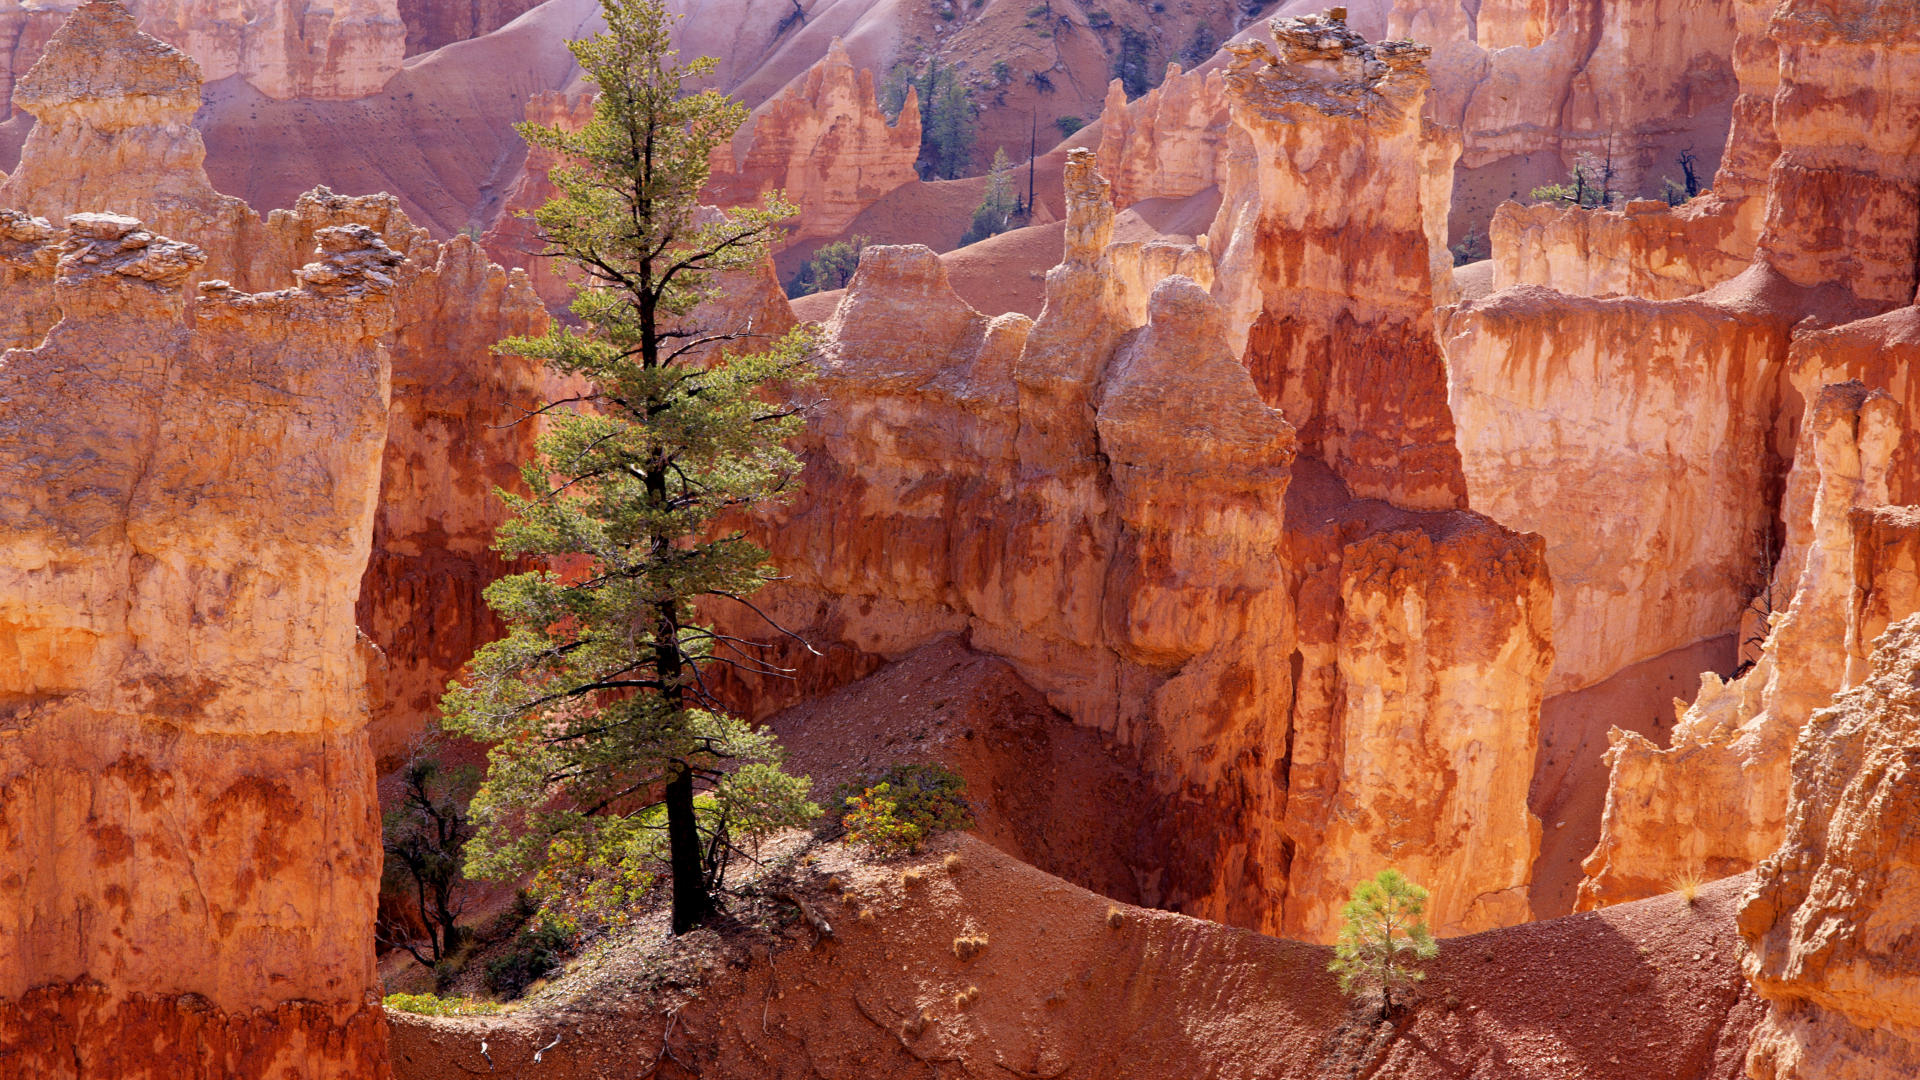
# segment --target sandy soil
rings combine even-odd
[[[1548,699],[1542,706],[1540,750],[1530,794],[1530,806],[1543,825],[1541,852],[1534,865],[1530,898],[1536,917],[1549,917],[1572,912],[1576,889],[1583,875],[1579,864],[1597,844],[1609,773],[1601,758],[1608,746],[1608,729],[1617,727],[1638,733],[1666,747],[1676,720],[1675,701],[1690,704],[1698,692],[1700,673],[1711,670],[1725,677],[1733,669],[1735,636],[1727,634],[1631,666],[1595,686]]]
[[[488,1073],[567,1080],[600,1076],[711,1077],[1193,1077],[1611,1080],[1735,1080],[1758,1011],[1738,973],[1734,913],[1743,877],[1708,885],[1692,905],[1670,896],[1444,942],[1414,1005],[1389,1023],[1378,1022],[1374,1005],[1343,1000],[1325,967],[1330,950],[1157,911],[1121,906],[1034,869],[969,836],[953,836],[910,864],[921,876],[908,884],[901,864],[875,864],[833,844],[799,869],[795,891],[835,932],[822,941],[797,918],[772,945],[732,946],[704,933],[672,945],[640,940],[602,956],[509,1015],[446,1020],[394,1014],[390,1043],[399,1080],[447,1080]],[[677,963],[699,985],[663,988],[658,972]],[[986,939],[979,956],[959,960],[953,944],[962,935]],[[952,873],[940,861],[949,851],[959,859]]]

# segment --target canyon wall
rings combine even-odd
[[[1854,608],[1855,512],[1886,502],[1888,465],[1901,438],[1898,411],[1889,395],[1855,382],[1826,387],[1810,402],[1783,502],[1787,532],[1775,577],[1752,605],[1765,644],[1747,672],[1729,681],[1705,673],[1698,698],[1682,713],[1666,750],[1639,735],[1614,729],[1606,758],[1612,770],[1599,843],[1587,860],[1578,905],[1581,909],[1659,894],[1690,875],[1711,879],[1745,871],[1775,849],[1784,835],[1789,761],[1801,727],[1845,685],[1848,627]]]
[[[352,100],[376,93],[400,70],[410,32],[393,0],[347,0],[315,6],[300,0],[126,0],[142,29],[192,56],[211,82],[239,75],[262,94],[275,99]],[[15,27],[0,50],[0,89],[7,89],[37,61],[51,33],[73,12],[89,5],[66,0],[39,3],[12,0],[0,5],[0,28]]]
[[[1717,142],[1737,89],[1732,61],[1738,0],[1708,0],[1683,4],[1646,0],[1589,5],[1517,0],[1488,0],[1471,8],[1445,0],[1400,0],[1389,15],[1388,37],[1434,44],[1436,83],[1429,114],[1466,134],[1465,170],[1479,170],[1534,156],[1546,156],[1562,175],[1582,152],[1612,159],[1627,192],[1652,191],[1672,166],[1675,151],[1704,141]]]
[[[1769,1007],[1748,1056],[1748,1075],[1759,1080],[1873,1080],[1920,1071],[1920,959],[1913,946],[1920,926],[1920,889],[1914,869],[1920,865],[1920,778],[1916,747],[1920,745],[1920,706],[1913,689],[1920,684],[1920,617],[1898,620],[1878,639],[1865,680],[1811,717],[1793,754],[1785,836],[1779,850],[1761,862],[1738,921],[1748,948],[1742,967]]]
[[[130,15],[111,0],[78,8],[21,86],[20,98],[40,119],[23,150],[20,166],[0,186],[0,206],[14,199],[42,221],[18,214],[5,220],[22,239],[11,264],[22,287],[46,288],[45,250],[36,239],[64,215],[93,208],[132,214],[194,242],[207,256],[186,282],[211,279],[254,290],[288,279],[327,228],[364,226],[407,259],[395,267],[373,270],[387,278],[392,314],[383,338],[391,360],[394,400],[370,561],[357,612],[376,654],[371,670],[376,757],[390,765],[434,718],[438,696],[474,649],[500,631],[479,593],[503,568],[489,547],[504,510],[491,489],[518,485],[517,462],[529,458],[536,425],[513,422],[537,406],[543,389],[539,365],[490,353],[494,341],[544,330],[547,315],[526,276],[492,265],[480,247],[464,236],[437,242],[410,222],[392,195],[345,197],[320,188],[262,219],[243,203],[215,191],[203,170],[204,146],[190,122],[201,95],[200,73],[192,58],[140,31]],[[4,324],[9,345],[28,346],[58,315],[58,297],[45,304],[19,303]],[[96,168],[98,161],[119,162],[119,169]]]
[[[852,679],[945,633],[1007,660],[1063,713],[1140,748],[1157,785],[1192,822],[1172,831],[1186,846],[1144,894],[1151,902],[1259,929],[1327,939],[1353,880],[1397,859],[1434,888],[1434,922],[1451,934],[1522,921],[1539,828],[1525,808],[1540,698],[1551,656],[1547,576],[1539,542],[1462,511],[1418,513],[1355,497],[1323,463],[1296,457],[1295,431],[1233,356],[1225,310],[1184,272],[1205,273],[1206,252],[1111,243],[1114,207],[1090,151],[1073,151],[1067,166],[1066,260],[1050,273],[1041,317],[980,315],[953,294],[937,256],[923,248],[871,247],[824,332],[820,406],[803,441],[809,471],[801,499],[761,535],[787,579],[764,593],[767,610],[819,651],[781,650],[798,678],[746,689],[759,715]],[[741,634],[766,633],[738,615]]]
[[[1788,321],[1752,304],[1703,298],[1662,301],[1573,297],[1523,285],[1462,306],[1446,327],[1451,399],[1471,506],[1512,527],[1543,533],[1554,584],[1556,668],[1550,694],[1589,686],[1638,661],[1726,632],[1736,623],[1752,586],[1766,571],[1772,509],[1765,493],[1780,481],[1774,439]]]
[[[212,284],[189,306],[182,289],[201,252],[117,215],[83,214],[46,242],[60,251],[54,286],[64,316],[38,348],[8,352],[0,372],[0,521],[0,624],[5,626],[0,692],[10,733],[0,754],[0,1062],[10,1074],[58,1077],[290,1076],[356,1078],[385,1075],[385,1047],[370,938],[381,862],[363,670],[351,605],[368,555],[387,417],[389,367],[379,340],[392,316],[385,270],[401,258],[365,229],[328,229],[294,289],[255,295]]]
[[[1428,83],[1425,48],[1402,43],[1370,44],[1337,20],[1310,17],[1272,22],[1274,47],[1257,40],[1229,46],[1234,58],[1224,77],[1235,131],[1230,173],[1208,242],[1218,262],[1215,294],[1228,312],[1230,335],[1266,400],[1282,410],[1300,432],[1303,447],[1325,460],[1355,494],[1418,510],[1464,507],[1466,489],[1448,407],[1446,366],[1434,333],[1433,306],[1448,299],[1452,271],[1443,237],[1456,141],[1419,115]]]

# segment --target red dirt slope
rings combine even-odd
[[[1325,967],[1329,950],[1162,912],[1122,907],[1118,928],[1109,926],[1110,903],[962,835],[943,842],[916,863],[925,877],[903,885],[900,867],[859,863],[842,847],[827,848],[813,867],[809,903],[828,916],[838,937],[813,945],[811,932],[797,922],[775,953],[697,962],[705,983],[691,992],[631,990],[663,962],[658,944],[601,957],[542,996],[543,1006],[490,1018],[440,1019],[393,1013],[390,1044],[398,1080],[453,1080],[480,1073],[570,1080],[604,1076],[771,1078],[939,1076],[1076,1078],[1193,1077],[1599,1080],[1735,1080],[1758,1012],[1737,970],[1733,912],[1745,878],[1708,885],[1694,907],[1670,896],[1444,942],[1417,1006],[1388,1028],[1342,999]],[[984,936],[985,950],[965,962],[952,949],[959,935]],[[836,902],[827,875],[843,881],[852,900]],[[949,849],[961,857],[958,872],[944,870],[939,857]]]

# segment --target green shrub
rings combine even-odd
[[[1060,130],[1062,138],[1069,137],[1086,126],[1087,122],[1084,118],[1077,116],[1057,116],[1054,121],[1055,126]]]
[[[841,785],[838,816],[849,841],[893,854],[916,851],[926,838],[940,831],[971,828],[974,819],[964,797],[965,780],[947,767],[939,765],[896,765],[869,783]]]
[[[543,912],[517,934],[507,950],[488,962],[484,980],[489,990],[508,1000],[520,997],[532,983],[556,970],[565,954],[570,950],[572,935],[563,920],[550,917]]]
[[[386,996],[383,1003],[386,1009],[430,1016],[464,1016],[497,1014],[502,1011],[502,1006],[496,1003],[455,997],[442,998],[432,994],[417,994],[397,993]]]

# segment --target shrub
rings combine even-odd
[[[815,250],[808,262],[796,273],[787,286],[787,296],[793,298],[841,289],[849,283],[858,266],[860,254],[870,242],[869,237],[857,235],[848,240],[841,240],[823,245]]]
[[[1697,903],[1700,891],[1705,882],[1703,875],[1696,869],[1689,869],[1674,876],[1669,882],[1670,889],[1679,895],[1684,903],[1691,907]]]
[[[941,765],[906,765],[893,767],[867,786],[843,785],[839,817],[850,841],[891,854],[915,851],[927,837],[941,831],[971,828],[972,815],[963,797],[964,779]]]
[[[1062,138],[1069,137],[1086,126],[1087,122],[1084,118],[1077,116],[1065,115],[1056,117],[1053,122],[1060,131]]]
[[[522,996],[531,984],[556,970],[571,946],[571,934],[563,922],[542,913],[518,934],[506,951],[488,962],[484,980],[489,990],[509,1000]]]
[[[383,891],[406,899],[416,909],[428,935],[424,942],[409,940],[401,928],[376,928],[381,941],[407,951],[423,967],[438,968],[461,947],[467,932],[457,923],[466,908],[467,882],[461,870],[465,847],[476,831],[467,810],[479,777],[471,768],[447,768],[438,760],[436,743],[420,746],[402,770],[402,792],[397,805],[382,817]]]
[[[960,246],[965,246],[1007,231],[1015,226],[1022,216],[1022,208],[1015,189],[1012,168],[1004,149],[996,149],[983,199],[975,211],[971,225],[959,240]]]
[[[488,1015],[500,1013],[503,1007],[496,1003],[454,997],[442,998],[432,994],[419,994],[397,993],[386,996],[383,1002],[385,1009],[429,1016],[457,1016]]]

